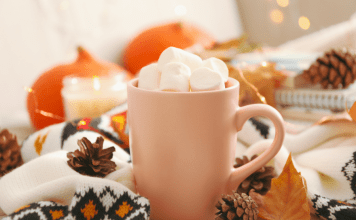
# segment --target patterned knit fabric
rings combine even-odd
[[[25,163],[31,160],[51,152],[62,150],[70,151],[74,151],[79,148],[76,141],[84,137],[90,139],[88,140],[94,143],[98,136],[103,136],[105,140],[103,148],[114,146],[116,150],[113,154],[118,158],[125,161],[129,161],[130,159],[129,153],[128,132],[128,128],[126,120],[127,103],[124,103],[119,106],[97,118],[84,118],[72,121],[52,125],[42,129],[30,135],[22,144],[21,153],[22,153],[22,157]],[[126,154],[122,153],[126,150]]]
[[[333,122],[325,125],[313,126],[299,133],[293,134],[286,133],[282,148],[273,161],[277,172],[281,172],[289,153],[291,153],[295,167],[307,181],[308,189],[314,207],[319,214],[327,219],[353,219],[349,216],[355,216],[356,192],[356,122]],[[126,103],[97,118],[87,118],[50,126],[34,133],[25,140],[22,146],[22,154],[25,162],[41,157],[46,154],[60,150],[73,151],[78,148],[76,141],[85,136],[93,143],[98,136],[104,136],[106,144],[103,148],[115,146],[117,150],[115,157],[120,160],[130,162],[128,146],[128,127],[126,120],[127,103]],[[256,118],[247,121],[238,135],[237,149],[235,156],[240,157],[244,155],[250,156],[262,153],[271,144],[275,134],[274,128]]]
[[[356,202],[356,150],[353,154],[351,159],[345,163],[345,167],[344,165],[341,170],[343,174],[346,178],[349,183],[351,189],[352,189],[354,196],[353,200],[355,200]]]
[[[344,201],[334,200],[335,199],[330,199],[317,195],[311,195],[311,200],[315,209],[319,216],[323,216],[327,219],[334,220],[352,220],[356,219],[356,206],[355,204],[351,204]]]
[[[307,185],[312,204],[318,215],[330,220],[343,219],[341,220],[356,219],[356,123],[352,122],[335,122],[324,125],[311,127],[298,134],[286,134],[285,140],[281,149],[274,159],[274,166],[278,175],[282,170],[290,152],[292,154],[293,162],[296,168],[306,180]],[[247,146],[247,150],[241,153],[250,157],[255,154],[259,154],[266,150],[272,143],[272,137],[268,137],[263,141],[264,135],[258,130],[251,129],[262,121],[258,123],[253,122],[251,127],[251,125],[246,124],[242,131],[245,135],[238,134],[239,139],[245,143],[251,143]],[[253,140],[246,138],[248,135],[247,129],[251,132],[250,137],[255,137],[258,133],[260,137]],[[269,130],[270,134],[274,135],[274,130],[272,126]]]
[[[65,206],[51,201],[43,201],[23,206],[7,217],[2,220],[71,220],[77,219],[96,220],[104,219],[109,220],[142,220],[149,219],[150,213],[150,206],[148,200],[127,191],[121,192],[111,188],[110,186],[98,187],[90,187],[82,187],[77,189],[69,206]]]

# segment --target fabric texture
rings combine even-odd
[[[99,211],[94,219],[148,219],[150,207],[147,199],[136,195],[133,173],[129,155],[126,116],[127,104],[125,103],[97,118],[85,118],[53,125],[31,134],[22,144],[21,152],[25,162],[22,166],[6,175],[0,179],[0,207],[7,214],[12,213],[10,218],[19,219],[50,219],[49,211],[55,212],[59,217],[59,209],[48,209],[54,207],[62,209],[63,219],[72,219],[71,215],[79,213],[82,208],[78,209],[76,203],[85,204],[91,201],[96,203],[95,207]],[[104,137],[103,148],[115,147],[112,160],[116,165],[116,170],[103,178],[85,176],[72,169],[67,163],[67,152],[73,152],[79,148],[77,141],[84,137],[88,138],[93,143],[99,135]],[[114,210],[121,205],[130,210],[127,214],[115,216]],[[23,206],[20,213],[15,211]],[[122,201],[126,204],[118,204]],[[136,204],[141,204],[139,208]]]
[[[126,220],[142,220],[149,219],[150,211],[150,206],[148,200],[142,197],[136,195],[128,191],[122,191],[117,187],[113,187],[108,185],[96,186],[95,187],[82,185],[77,188],[71,201],[70,205],[62,205],[55,202],[45,201],[34,203],[21,207],[9,216],[2,220],[20,220],[29,219],[34,220],[38,219],[59,220],[64,219],[68,220],[81,219],[88,219],[92,220],[97,219]]]
[[[123,103],[123,104],[97,118],[85,118],[67,122],[65,122],[49,126],[38,131],[32,134],[26,139],[23,141],[21,150],[23,159],[25,163],[35,158],[39,157],[48,153],[60,150],[73,151],[79,148],[77,143],[82,137],[86,137],[90,141],[94,143],[98,136],[103,136],[105,138],[103,149],[114,146],[115,148],[114,156],[123,161],[130,161],[130,156],[124,151],[129,152],[128,143],[128,128],[126,125],[126,119],[127,103]]]
[[[94,120],[89,118],[53,125],[36,132],[28,137],[22,144],[22,153],[25,162],[23,166],[4,176],[0,181],[0,207],[8,214],[25,205],[42,201],[53,201],[61,205],[69,206],[79,185],[85,183],[93,184],[101,180],[100,187],[114,183],[123,187],[130,192],[135,193],[134,180],[131,168],[128,146],[128,126],[126,122],[127,103],[126,103]],[[312,126],[299,133],[286,133],[284,142],[280,151],[272,161],[278,174],[281,173],[289,154],[292,155],[293,162],[296,168],[306,180],[311,201],[318,214],[328,219],[336,219],[340,216],[348,216],[354,212],[356,203],[356,122],[331,122],[323,125]],[[78,149],[77,140],[85,136],[93,143],[98,136],[105,136],[104,148],[114,146],[117,150],[114,154],[114,160],[117,165],[117,170],[103,179],[83,176],[74,171],[66,164],[65,157],[66,152]],[[235,156],[240,158],[244,155],[250,157],[255,154],[260,154],[270,146],[275,135],[274,127],[256,117],[247,121],[238,135]]]
[[[286,133],[285,140],[281,149],[273,160],[274,167],[278,175],[281,173],[289,155],[292,154],[293,163],[299,173],[306,179],[309,195],[314,207],[319,215],[331,220],[340,219],[353,219],[349,216],[353,216],[356,210],[356,123],[352,122],[332,122],[327,124],[310,127],[298,134],[292,134]],[[238,158],[244,155],[250,157],[255,154],[260,154],[268,148],[272,143],[275,131],[267,123],[269,135],[266,136],[261,132],[256,123],[247,122],[242,130],[243,134],[238,134],[240,142],[247,143],[244,152],[241,147],[239,152],[235,153]],[[256,135],[261,136],[256,139]],[[257,128],[253,129],[254,125]],[[346,218],[339,218],[343,216]]]
[[[117,166],[116,170],[108,175],[104,178],[91,177],[80,174],[67,165],[67,151],[57,151],[37,158],[16,169],[3,177],[0,181],[0,207],[5,213],[9,214],[21,207],[35,202],[46,201],[53,201],[63,205],[70,205],[76,190],[82,186],[100,187],[109,186],[123,192],[129,192],[132,194],[136,193],[132,171],[131,164],[126,163],[114,158],[113,159]]]
[[[355,219],[356,213],[356,205],[348,203],[338,200],[330,199],[317,195],[311,195],[311,200],[315,209],[319,214],[319,215],[324,217],[328,219],[339,220],[339,219],[346,220],[350,220]]]

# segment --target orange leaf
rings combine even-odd
[[[295,168],[291,158],[291,154],[289,157],[284,167],[282,172],[278,178],[272,178],[271,188],[265,196],[262,196],[263,206],[259,206],[259,217],[269,220],[299,220],[301,219],[306,220],[310,219],[310,210],[308,202],[307,194],[307,190],[304,179],[300,174]]]
[[[351,117],[353,120],[354,121],[356,122],[356,102],[354,102],[354,103],[348,112],[348,113]]]

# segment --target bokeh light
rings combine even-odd
[[[281,7],[287,7],[289,4],[289,0],[276,0],[278,5]]]
[[[308,18],[304,16],[301,16],[299,19],[298,23],[301,28],[305,30],[309,29],[310,25],[310,22]]]
[[[277,9],[275,9],[270,12],[270,17],[273,22],[279,24],[283,22],[284,17],[283,13],[279,10]]]
[[[30,93],[33,92],[33,89],[29,87],[26,87],[25,85],[24,89],[28,92]]]

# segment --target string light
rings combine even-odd
[[[114,121],[119,124],[120,128],[118,129],[122,130],[124,129],[125,119],[125,117],[121,115],[117,116],[115,116],[113,117],[113,121]]]
[[[55,119],[61,120],[65,120],[66,119],[62,117],[49,112],[48,112],[38,109],[38,105],[37,98],[35,94],[35,92],[32,88],[28,87],[25,86],[24,89],[26,91],[29,93],[32,93],[34,97],[35,112],[40,114],[46,117],[49,117]]]
[[[283,22],[284,16],[282,12],[278,9],[275,9],[270,12],[270,17],[273,22],[279,24]]]
[[[305,30],[309,29],[310,25],[310,22],[308,18],[304,16],[301,16],[298,21],[299,26],[303,29]]]
[[[287,7],[289,4],[289,0],[276,0],[278,5],[281,7]]]
[[[33,89],[29,87],[26,87],[25,85],[24,89],[28,92],[30,93],[33,92]]]
[[[86,121],[82,120],[81,121],[80,120],[78,124],[81,125],[86,125]]]
[[[66,119],[62,117],[49,112],[43,111],[44,110],[35,109],[35,112],[47,117],[48,117],[60,120],[64,120]]]

